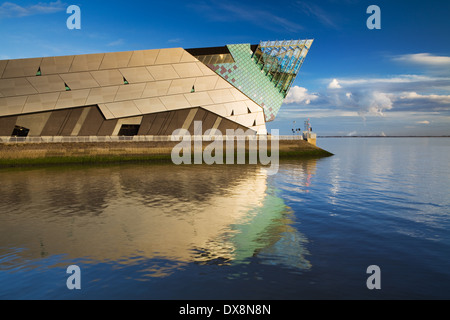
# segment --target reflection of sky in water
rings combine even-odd
[[[268,185],[265,170],[254,166],[144,166],[134,165],[91,168],[16,170],[2,172],[0,195],[3,200],[0,212],[0,269],[5,279],[11,274],[38,269],[50,272],[52,268],[63,268],[77,261],[90,265],[91,270],[97,264],[107,264],[119,269],[136,266],[127,277],[137,280],[168,276],[192,262],[202,265],[231,265],[247,263],[247,259],[258,256],[262,264],[281,265],[299,270],[309,268],[309,263],[304,256],[304,237],[291,227],[292,213],[274,189]],[[101,276],[95,282],[102,282]]]
[[[348,139],[338,141],[339,151],[336,156],[326,159],[329,163],[320,171],[321,176],[327,176],[330,182],[328,195],[331,204],[353,210],[370,212],[374,210],[383,211],[383,219],[386,215],[394,218],[422,223],[435,227],[442,225],[442,218],[448,219],[448,213],[441,204],[449,199],[450,163],[445,160],[448,156],[448,139],[437,138],[433,139],[420,138],[414,139],[379,139],[375,138],[359,139]],[[337,139],[325,139],[322,146],[333,153],[333,147]],[[416,231],[398,229],[398,232],[415,233]]]
[[[278,174],[270,175],[257,166],[155,166],[135,165],[88,168],[83,167],[1,171],[0,198],[0,297],[38,298],[43,297],[60,298],[217,299],[293,299],[350,298],[354,299],[395,298],[448,298],[450,290],[450,261],[447,253],[450,249],[450,201],[448,184],[450,180],[449,139],[321,139],[318,145],[334,153],[332,158],[281,161]],[[79,264],[82,269],[82,292],[69,292],[64,284],[67,278],[65,270],[69,264]],[[382,269],[382,291],[376,292],[366,289],[366,267],[374,263]]]

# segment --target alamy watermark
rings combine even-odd
[[[371,265],[367,268],[366,272],[367,274],[371,274],[368,278],[366,282],[366,284],[367,288],[371,290],[376,289],[381,289],[381,270],[379,266],[375,265]]]
[[[79,266],[75,265],[71,265],[67,268],[66,273],[71,274],[66,281],[66,285],[69,290],[81,290],[81,270]]]
[[[71,5],[67,8],[66,12],[67,14],[71,14],[68,18],[66,22],[67,28],[70,30],[77,29],[81,29],[81,10],[79,6],[75,5]]]
[[[270,175],[277,174],[279,165],[279,130],[273,128],[270,135],[256,135],[254,130],[249,129],[245,131],[242,129],[227,129],[225,135],[218,129],[207,129],[204,134],[196,135],[191,135],[187,129],[176,129],[171,136],[171,141],[181,141],[172,149],[171,156],[172,162],[177,165],[184,164],[200,164],[204,163],[209,165],[214,164],[254,164],[271,165],[266,172]],[[194,121],[194,132],[203,132],[202,121]],[[206,147],[202,146],[204,141],[209,142]]]
[[[371,16],[367,19],[366,24],[367,28],[371,30],[376,29],[381,29],[381,10],[379,6],[375,5],[371,5],[367,8],[366,12],[367,14],[371,14]]]

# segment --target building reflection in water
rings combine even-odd
[[[171,267],[156,264],[147,270],[150,276],[162,276],[172,273],[178,266],[192,262],[202,264],[225,264],[248,263],[250,259],[259,258],[261,263],[280,264],[300,270],[308,269],[310,265],[306,258],[305,237],[293,227],[294,215],[277,194],[277,189],[270,185],[265,169],[257,166],[210,166],[128,165],[122,166],[57,168],[3,171],[0,189],[0,269],[7,270],[41,259],[61,255],[66,262],[81,259],[86,263],[112,262],[125,265],[139,262],[143,259],[167,260],[175,262]],[[298,164],[289,167],[293,172],[291,177],[304,176],[305,168]],[[314,165],[308,165],[306,179],[303,188],[309,186]]]

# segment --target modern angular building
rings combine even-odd
[[[314,40],[297,40],[292,41],[272,41],[262,42],[258,45],[240,44],[206,48],[190,49],[177,48],[23,59],[0,60],[0,136],[123,136],[146,135],[171,135],[175,129],[183,128],[198,136],[209,129],[219,129],[224,135],[227,129],[250,129],[259,134],[267,134],[266,122],[274,120]],[[194,132],[194,121],[202,121],[202,132]]]

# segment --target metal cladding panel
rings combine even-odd
[[[216,83],[215,89],[224,89],[233,88],[233,86],[223,79],[221,78],[219,78]]]
[[[169,95],[174,94],[187,93],[191,92],[195,82],[195,78],[186,78],[182,79],[176,79],[172,81],[167,93]]]
[[[188,52],[184,50],[184,51],[180,60],[180,62],[197,62],[198,60]]]
[[[233,102],[236,100],[229,89],[222,89],[220,90],[208,91],[208,93],[213,101],[215,102],[213,103],[220,103]]]
[[[70,68],[71,65],[75,57],[76,56],[60,56],[58,57],[44,57],[41,62],[40,67],[42,75],[65,73],[69,72]]]
[[[86,105],[100,104],[102,103],[113,102],[119,88],[119,86],[113,86],[109,87],[100,87],[91,89],[86,101]]]
[[[0,118],[0,136],[9,136],[12,134],[16,124],[17,118],[17,116],[11,116],[9,117],[4,117]]]
[[[114,116],[114,118],[120,118],[133,116],[140,115],[142,114],[140,110],[136,107],[135,103],[131,100],[126,101],[109,103],[106,104],[106,105],[108,109]]]
[[[82,89],[98,87],[100,86],[98,84],[92,76],[90,72],[78,72],[76,73],[72,73],[62,74],[60,75],[64,82],[69,86],[71,90]]]
[[[200,127],[196,127],[195,124],[196,121],[204,121],[204,119],[208,113],[208,111],[203,109],[198,109],[197,113],[196,113],[192,122],[188,130],[194,135],[202,135],[205,131],[206,128],[202,126],[200,129]]]
[[[167,121],[166,126],[165,124],[163,134],[166,135],[172,135],[175,130],[180,129],[183,125],[190,112],[190,109],[183,109],[179,110],[173,111],[171,113],[170,121]]]
[[[170,86],[171,82],[171,80],[166,80],[168,81],[159,81],[147,83],[144,90],[142,94],[142,98],[161,96],[162,96],[166,95]]]
[[[162,113],[158,113],[154,115],[151,115],[151,118],[147,121],[151,121],[151,123],[147,132],[148,135],[159,135],[163,134],[161,129],[167,121],[171,114],[170,112],[164,112]]]
[[[113,119],[139,116],[146,114],[189,109],[200,107],[204,108],[203,112],[210,125],[218,127],[222,120],[218,120],[217,115],[235,120],[246,126],[261,125],[262,108],[233,86],[200,62],[188,52],[180,48],[170,49],[152,50],[73,56],[42,58],[40,73],[36,74],[37,69],[28,77],[8,79],[0,79],[0,116],[5,116],[24,113],[41,113],[52,110],[97,105],[103,119]],[[77,135],[86,119],[92,114],[86,109],[70,134]],[[0,62],[0,72],[9,68],[9,61]],[[162,124],[161,130],[165,131],[175,122],[165,119],[170,122]],[[101,125],[94,120],[96,128],[91,132],[98,131]],[[112,125],[106,126],[104,132],[111,132]],[[5,99],[5,95],[16,96],[17,99]],[[30,69],[34,65],[29,61],[24,64]],[[201,117],[201,111],[196,117]]]
[[[145,88],[146,84],[144,83],[140,83],[138,84],[132,84],[120,86],[115,98],[114,101],[123,101],[127,100],[140,99]]]
[[[216,83],[220,77],[219,77],[215,75],[211,76],[205,76],[196,78],[196,80],[194,84],[195,90],[196,92],[200,91],[213,90],[215,87]]]
[[[103,86],[122,85],[124,84],[123,76],[118,70],[114,69],[113,70],[109,70],[93,71],[91,73],[92,76],[99,85],[103,87]]]
[[[256,104],[256,103],[249,99],[248,98],[245,102],[248,108],[251,112],[262,112],[263,110],[264,109],[260,106]]]
[[[147,68],[150,73],[155,80],[162,80],[175,79],[180,78],[179,76],[174,69],[172,65],[158,65],[156,66],[148,66]]]
[[[202,106],[202,107],[223,117],[227,117],[230,115],[227,110],[224,104],[214,104],[212,105]]]
[[[99,54],[95,54],[79,55],[75,56],[70,69],[69,71],[72,72],[89,71],[93,71],[98,70],[103,59],[104,55],[103,53]]]
[[[155,64],[168,64],[179,63],[183,54],[185,50],[181,48],[171,48],[167,49],[160,49]]]
[[[148,135],[148,133],[156,116],[156,114],[146,114],[145,116],[144,114],[138,133],[138,135]]]
[[[30,113],[46,111],[54,109],[54,107],[59,96],[59,92],[54,93],[48,93],[33,95],[28,96],[27,100],[21,113]]]
[[[64,82],[59,75],[50,75],[46,76],[40,76],[28,77],[26,78],[33,87],[40,93],[46,93],[60,91],[64,91],[65,87]]]
[[[199,68],[205,76],[216,75],[216,73],[206,66],[201,62],[198,62],[196,63]]]
[[[51,114],[48,120],[41,133],[41,135],[46,136],[60,136],[65,123],[66,123],[71,110],[70,109],[66,109],[64,110],[59,110],[51,112]]]
[[[173,95],[160,97],[160,99],[165,106],[167,110],[172,110],[186,108],[192,107],[191,106],[184,96],[185,95],[179,94],[181,95]]]
[[[86,114],[86,108],[73,108],[75,109],[70,109],[66,110],[68,111],[67,117],[63,125],[60,130],[60,133],[57,135],[66,136],[70,136],[74,132],[75,128],[81,117],[85,112]],[[53,112],[57,112],[59,111],[55,111]]]
[[[222,134],[226,134],[227,130],[235,130],[240,128],[244,130],[247,128],[243,128],[238,124],[228,119],[222,119],[222,120],[220,123],[218,128],[217,128]]]
[[[227,110],[231,110],[230,115],[233,113],[233,115],[237,115],[248,114],[248,110],[247,106],[244,101],[238,101],[240,102],[236,102],[226,103],[224,104],[227,109]]]
[[[146,66],[154,64],[159,53],[159,49],[155,49],[157,50],[147,50],[133,51],[132,55],[128,64],[128,67]]]
[[[238,100],[249,100],[249,98],[241,92],[238,90],[234,88],[233,87],[233,91],[232,89],[231,92],[237,101]]]
[[[10,97],[0,98],[0,116],[5,116],[12,115],[21,114],[22,112],[23,107],[27,99],[27,96],[19,96],[17,97]]]
[[[91,107],[87,116],[83,122],[79,131],[77,134],[79,136],[93,136],[98,134],[98,132],[104,121],[103,117],[99,110],[95,107]]]
[[[0,78],[2,78],[2,76],[8,62],[8,60],[0,60]]]
[[[91,109],[91,107],[84,107],[86,108],[82,108],[82,110],[74,126],[72,131],[70,133],[71,136],[78,136],[79,133],[89,113]]]
[[[244,114],[246,115],[241,115],[230,117],[228,118],[244,126],[249,127],[253,126],[254,123],[256,119],[256,115],[254,114]]]
[[[134,100],[135,106],[139,109],[142,114],[145,114],[157,112],[167,111],[167,110],[164,105],[160,100],[159,98],[148,98],[144,99]]]
[[[182,78],[203,76],[203,73],[194,61],[190,63],[185,63],[173,64],[173,66],[178,75]]]
[[[3,73],[2,78],[22,77],[31,76],[35,76],[38,71],[42,58],[33,58],[29,59],[25,59],[9,60]]]
[[[89,89],[81,89],[83,90],[79,90],[67,91],[61,92],[55,106],[55,109],[78,107],[86,105],[86,101],[90,91]]]
[[[24,127],[29,129],[30,130],[28,136],[40,136],[44,127],[46,124],[51,114],[51,112],[43,112],[41,113],[40,113],[24,115],[19,116],[17,119],[16,125]]]
[[[114,115],[109,109],[106,105],[107,104],[98,104],[98,106],[105,119],[109,120],[110,119],[114,119],[115,117]]]
[[[101,64],[99,70],[106,69],[118,68],[127,67],[133,53],[134,52],[114,52],[112,53],[105,53]]]
[[[223,105],[226,111],[226,117],[233,116],[234,114],[234,107],[233,109],[234,105],[231,103],[224,103]]]
[[[256,125],[260,126],[261,125],[265,125],[265,121],[264,114],[261,110],[261,112],[256,113]]]
[[[142,67],[134,67],[130,68],[123,68],[119,70],[120,72],[123,76],[129,83],[133,83],[146,82],[153,81],[155,80],[151,75],[147,69],[148,68]]]
[[[116,119],[112,120],[104,120],[97,133],[98,136],[111,136],[113,133],[118,121],[119,120]]]
[[[1,92],[3,96],[8,97],[12,96],[25,95],[34,94],[38,93],[34,87],[28,82],[26,78],[13,78],[11,79],[0,79],[0,92]]]
[[[203,106],[207,105],[214,104],[214,103],[210,97],[207,92],[193,92],[195,93],[191,93],[185,94],[185,98],[187,99],[191,106],[195,107],[196,106]]]

